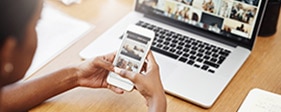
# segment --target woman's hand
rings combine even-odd
[[[166,99],[164,91],[160,78],[159,72],[159,68],[155,60],[151,51],[150,51],[147,57],[146,66],[144,66],[143,71],[144,74],[141,74],[132,72],[122,69],[115,67],[114,66],[114,71],[121,76],[130,80],[134,83],[137,90],[143,95],[147,102],[148,108],[149,106],[149,111],[154,112],[165,112],[166,110]]]
[[[106,79],[108,75],[109,71],[113,71],[114,66],[112,64],[113,61],[115,56],[115,53],[111,53],[103,56],[99,56],[82,64],[78,67],[78,71],[77,74],[78,78],[77,82],[79,86],[95,88],[108,88],[117,93],[122,94],[124,91],[120,89],[110,85],[107,83]]]

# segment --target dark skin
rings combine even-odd
[[[108,84],[106,80],[109,71],[115,72],[126,78],[130,79],[134,83],[137,90],[146,98],[148,106],[148,111],[155,112],[166,112],[166,100],[163,88],[161,84],[158,66],[151,52],[148,54],[147,65],[144,69],[146,75],[130,72],[116,68],[112,64],[115,54],[114,52],[106,55],[96,57],[86,61],[78,65],[70,66],[48,74],[38,78],[18,83],[14,83],[21,79],[24,75],[31,63],[37,46],[37,35],[35,29],[37,22],[40,18],[43,3],[40,1],[34,15],[29,22],[25,30],[24,36],[24,40],[20,42],[13,36],[9,36],[5,41],[1,49],[0,48],[1,63],[0,70],[1,76],[0,83],[1,81],[0,92],[0,112],[9,112],[26,111],[40,104],[46,100],[52,97],[71,89],[78,87],[101,88],[107,88],[119,94],[125,93],[120,89]],[[2,68],[8,63],[11,63],[14,67],[13,71],[9,72]],[[22,94],[15,94],[20,93]]]
[[[152,53],[153,52],[149,52],[148,57],[147,55],[146,65],[143,69],[145,73],[144,75],[142,74],[136,73],[115,67],[114,69],[115,73],[120,74],[121,76],[130,80],[134,83],[136,88],[145,98],[147,102],[148,107],[149,107],[148,111],[151,112],[166,112],[166,100],[165,95],[161,82],[159,75],[159,67],[156,62]]]

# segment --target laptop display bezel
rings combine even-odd
[[[253,28],[252,34],[250,38],[250,39],[237,35],[233,34],[221,35],[217,33],[201,28],[195,26],[187,23],[170,18],[169,18],[165,16],[154,13],[152,12],[156,10],[151,7],[149,7],[139,3],[139,0],[135,0],[135,11],[142,13],[147,17],[150,18],[155,19],[158,21],[162,22],[189,32],[196,33],[194,34],[200,35],[207,38],[215,40],[220,42],[225,43],[232,46],[241,46],[250,50],[252,50],[254,45],[254,43],[258,35],[260,25],[261,25],[262,20],[267,3],[267,0],[261,0],[260,6],[258,12],[256,16],[256,22]]]

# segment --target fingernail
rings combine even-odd
[[[117,67],[114,67],[114,72],[119,73],[121,73],[121,69]]]

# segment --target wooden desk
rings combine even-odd
[[[221,95],[211,109],[204,109],[190,103],[174,97],[167,94],[168,112],[194,112],[201,111],[232,112],[237,110],[247,94],[251,89],[256,87],[281,94],[281,29],[281,24],[278,24],[278,30],[276,34],[270,37],[265,38],[261,37],[257,38],[257,40],[255,48],[251,55]],[[81,61],[78,53],[84,48],[98,37],[102,33],[109,28],[123,16],[127,14],[132,8],[133,0],[84,0],[80,5],[64,6],[57,0],[48,0],[47,2],[57,7],[64,12],[68,13],[70,15],[94,24],[97,27],[91,32],[59,55],[45,66],[35,73],[32,77],[40,76],[41,75],[68,65],[80,63]],[[32,112],[78,112],[108,112],[112,111],[117,112],[129,111],[128,112],[146,111],[146,107],[144,98],[139,93],[135,91],[121,95],[118,95],[108,90],[102,89],[77,88],[50,99],[37,107],[29,111]],[[281,19],[279,19],[279,23],[281,23]]]

